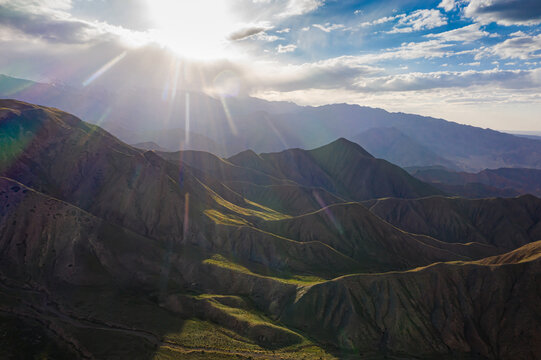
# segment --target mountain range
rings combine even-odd
[[[284,359],[389,358],[450,358],[533,359],[541,350],[541,291],[541,199],[534,196],[473,200],[454,197],[385,160],[375,158],[361,146],[343,138],[303,149],[295,148],[263,153],[248,150],[226,157],[202,151],[169,152],[140,149],[125,143],[105,130],[58,109],[12,100],[0,100],[0,291],[1,346],[15,358],[76,358],[187,359],[280,358]],[[302,109],[315,115],[337,108],[357,112],[361,107],[340,106]],[[500,137],[499,133],[482,132],[480,136]],[[448,128],[470,129],[456,124]]]
[[[155,89],[125,89],[117,92],[92,85],[80,88],[59,84],[44,84],[0,75],[0,97],[16,99],[66,110],[111,132],[120,139],[130,144],[153,142],[162,148],[172,150],[201,150],[228,157],[249,148],[257,152],[277,152],[291,148],[316,148],[342,137],[356,142],[375,155],[403,167],[441,165],[450,169],[472,172],[505,167],[541,169],[541,141],[500,132],[412,114],[390,113],[384,110],[345,104],[326,105],[318,107],[300,106],[286,102],[273,102],[247,97],[233,97],[215,98],[202,93],[181,91],[171,94]]]

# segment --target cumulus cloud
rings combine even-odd
[[[287,53],[292,52],[296,50],[297,46],[293,44],[283,45],[279,44],[276,49],[278,53]]]
[[[279,15],[282,17],[286,17],[291,16],[302,15],[313,11],[324,5],[324,0],[289,0],[286,6],[284,11]]]
[[[361,27],[365,27],[383,24],[389,22],[396,20],[394,19],[402,18],[406,16],[405,14],[401,14],[393,16],[388,16],[376,19],[372,21],[364,22],[360,24]]]
[[[382,72],[381,68],[376,67],[364,64],[356,57],[352,56],[342,56],[325,60],[297,65],[291,64],[283,66],[278,64],[263,64],[249,72],[245,76],[252,92],[257,91],[293,91],[310,88],[329,89],[341,87],[347,88],[351,86],[353,79],[363,76],[373,76]]]
[[[443,8],[446,12],[450,12],[451,11],[455,8],[457,4],[456,4],[455,0],[442,0],[438,6],[438,8]]]
[[[140,32],[134,32],[118,26],[113,26],[106,23],[88,21],[72,17],[66,10],[70,10],[71,2],[66,0],[47,0],[43,1],[23,0],[8,1],[0,0],[0,26],[4,32],[8,32],[16,36],[20,33],[31,38],[53,43],[76,44],[86,44],[98,41],[125,40],[136,42],[143,42],[147,40],[147,34]]]
[[[42,10],[37,6],[31,6],[25,11],[20,7],[20,3],[10,4],[4,2],[0,4],[0,24],[4,27],[16,30],[24,34],[52,42],[71,43],[87,42],[92,39],[98,29],[87,22],[72,19],[63,13]]]
[[[495,35],[481,29],[479,24],[472,24],[463,27],[439,33],[424,35],[428,38],[440,39],[446,41],[452,41],[457,42],[470,43],[480,39],[484,37],[490,37]]]
[[[404,43],[399,47],[386,49],[382,51],[364,55],[357,56],[358,60],[364,63],[375,63],[381,61],[396,59],[410,60],[423,58],[425,59],[442,58],[464,53],[464,51],[456,53],[451,50],[452,44],[446,43],[440,40],[428,40],[428,41]]]
[[[491,55],[500,57],[502,59],[517,59],[528,60],[541,58],[541,34],[533,36],[527,35],[522,32],[516,32],[510,35],[512,36],[504,41],[490,47],[484,48],[482,50],[475,58],[478,59]]]
[[[433,9],[419,9],[407,15],[400,15],[398,22],[389,33],[406,33],[423,30],[436,28],[447,24],[447,19],[439,10]]]
[[[499,24],[508,26],[513,25],[533,25],[541,23],[541,1],[537,0],[470,0],[468,5],[464,10],[464,14],[468,17],[472,18],[484,24],[495,22]]]

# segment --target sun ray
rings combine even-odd
[[[90,84],[98,78],[105,73],[119,62],[127,55],[127,54],[126,50],[119,55],[114,58],[108,62],[95,72],[82,83],[84,87],[88,86]]]

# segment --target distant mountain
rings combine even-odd
[[[166,152],[171,150],[163,148],[154,142],[150,141],[151,142],[145,142],[134,144],[130,144],[134,147],[135,147],[139,149],[146,150],[160,151],[164,151]]]
[[[291,149],[278,153],[257,154],[248,151],[235,155],[227,160],[231,163],[256,170],[273,176],[277,178],[290,179],[303,186],[320,187],[345,199],[358,201],[389,196],[411,198],[441,194],[441,192],[424,183],[418,181],[402,169],[384,160],[375,158],[360,146],[343,138],[329,144],[312,150]]]
[[[393,164],[375,158],[358,145],[342,138],[315,150],[290,149],[279,153],[259,154],[249,150],[227,159],[196,150],[167,153],[142,150],[129,146],[107,132],[60,110],[11,100],[0,100],[0,321],[2,349],[12,358],[118,358],[141,359],[168,358],[308,358],[334,359],[338,357],[407,358],[475,358],[504,359],[527,358],[538,353],[541,305],[538,285],[541,274],[539,242],[541,200],[531,196],[508,199],[473,200],[439,197],[418,197],[439,192]],[[417,197],[412,199],[380,198],[362,203],[346,201],[381,196]]]
[[[317,107],[303,107],[284,102],[272,102],[246,97],[217,99],[201,93],[176,92],[174,96],[157,89],[125,89],[116,93],[114,89],[105,89],[97,87],[75,88],[64,85],[49,85],[0,76],[0,97],[8,97],[64,109],[92,123],[99,124],[112,132],[121,139],[130,143],[153,141],[165,148],[210,151],[221,156],[230,156],[247,149],[252,149],[256,152],[275,152],[291,148],[313,148],[324,145],[341,137],[348,138],[375,128],[394,128],[402,134],[397,145],[387,152],[386,145],[394,137],[379,135],[382,143],[370,145],[374,151],[402,164],[434,165],[434,161],[465,171],[480,171],[487,168],[516,167],[541,169],[541,142],[509,134],[412,114],[390,113],[385,110],[346,104],[336,104]],[[184,144],[185,134],[173,129],[185,129],[193,141],[189,144]],[[399,150],[403,146],[403,155]]]
[[[359,144],[376,157],[384,159],[399,166],[404,167],[435,165],[441,165],[452,169],[456,166],[450,161],[443,158],[404,134],[395,128],[372,128],[349,139]]]
[[[445,169],[437,168],[423,168],[411,170],[412,175],[445,191],[468,197],[507,196],[512,196],[522,194],[529,194],[541,196],[541,170],[536,169],[514,168],[487,169],[477,173],[456,172]]]

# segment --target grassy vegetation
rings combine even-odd
[[[186,320],[181,332],[167,335],[164,339],[164,344],[155,352],[154,360],[199,359],[295,359],[336,359],[318,346],[305,339],[301,344],[277,350],[266,349],[256,344],[252,341],[214,323],[197,319]],[[255,316],[261,319],[258,315],[252,314],[248,316]]]
[[[202,348],[243,351],[263,351],[264,349],[249,339],[241,336],[230,330],[210,322],[197,319],[186,320],[181,332],[177,333],[167,334],[164,339],[164,342],[171,343],[190,348]]]
[[[249,269],[228,259],[221,255],[217,254],[210,258],[203,261],[203,263],[227,269],[234,271],[241,272],[250,275],[269,279],[285,283],[297,285],[310,285],[326,281],[325,279],[318,277],[314,276],[296,275],[292,275],[289,277],[269,276],[258,274],[253,272]]]
[[[250,226],[250,223],[244,219],[237,216],[231,215],[227,215],[222,213],[217,210],[212,209],[210,210],[205,210],[204,213],[207,216],[217,224],[223,225],[236,226]]]
[[[241,215],[260,218],[264,220],[281,220],[289,218],[291,216],[283,214],[271,209],[245,199],[246,204],[257,207],[262,211],[243,207],[234,204],[224,199],[209,188],[207,188],[210,192],[212,197],[218,204],[231,211]]]

